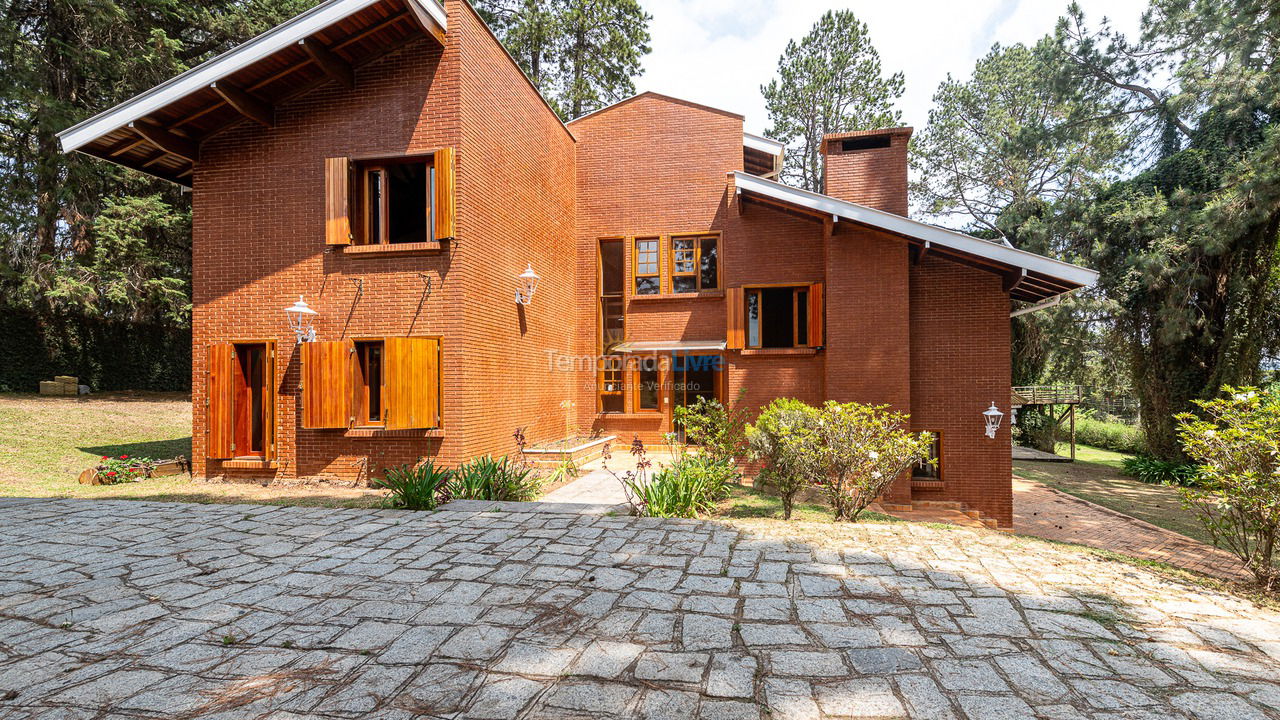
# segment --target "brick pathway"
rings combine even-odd
[[[1232,580],[1248,580],[1252,577],[1233,555],[1185,536],[1088,502],[1044,485],[1014,476],[1014,532],[1106,549],[1138,558],[1163,562],[1216,577]]]
[[[298,719],[303,718],[773,718],[919,717],[924,718],[1280,718],[1280,613],[1136,568],[1008,533],[904,524],[843,526],[755,521],[724,524],[549,512],[442,511],[437,513],[107,501],[0,500],[0,718]]]

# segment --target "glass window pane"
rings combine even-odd
[[[697,291],[697,279],[693,276],[676,276],[672,278],[672,293],[692,293]]]
[[[718,288],[717,238],[713,237],[703,237],[701,241],[700,273],[701,277],[701,287],[705,290]]]
[[[673,256],[673,269],[675,273],[694,273],[696,260],[695,238],[672,238]]]
[[[759,292],[747,292],[747,345],[751,347],[758,347],[760,343],[760,297]]]
[[[637,277],[636,282],[636,294],[640,295],[659,294],[659,279],[656,275],[652,277]]]
[[[659,397],[659,389],[658,372],[657,368],[649,369],[641,368],[638,373],[639,378],[638,399],[638,408],[646,410],[658,409]]]
[[[381,243],[383,234],[381,213],[382,203],[382,173],[378,171],[370,171],[367,176],[367,211],[368,217],[366,242],[373,244]]]
[[[608,295],[622,295],[625,278],[623,252],[623,243],[619,240],[609,240],[600,242],[601,270],[601,294]]]

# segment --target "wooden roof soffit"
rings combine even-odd
[[[340,58],[315,38],[306,38],[298,42],[316,64],[327,76],[336,81],[348,90],[354,89],[355,85],[354,69],[350,64]]]
[[[175,134],[165,129],[144,120],[129,122],[128,127],[140,137],[164,152],[183,158],[193,163],[198,159],[199,151],[198,144],[194,141]]]
[[[267,102],[256,97],[244,90],[223,80],[212,82],[209,87],[215,91],[227,104],[245,117],[269,128],[274,127],[274,106]]]

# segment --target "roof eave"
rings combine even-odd
[[[169,104],[229,75],[380,1],[376,0],[328,0],[234,48],[109,109],[58,133],[64,153],[74,151]],[[441,34],[447,29],[447,18],[443,6],[436,0],[405,0],[420,23],[430,31],[433,24]]]
[[[1096,284],[1099,275],[1097,271],[1030,252],[1008,247],[901,216],[763,179],[740,171],[733,171],[735,186],[739,189],[757,193],[821,213],[841,218],[897,234],[915,238],[1016,268],[1038,273],[1081,287],[1088,287]]]

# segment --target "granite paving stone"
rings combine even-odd
[[[1280,720],[1280,612],[1238,596],[1064,547],[977,528],[948,529],[909,523],[839,525],[742,519],[722,522],[637,518],[564,504],[462,503],[431,513],[383,510],[0,498],[0,718],[66,720],[117,717],[139,720],[330,720],[656,718],[741,720],[878,717],[949,718]]]

